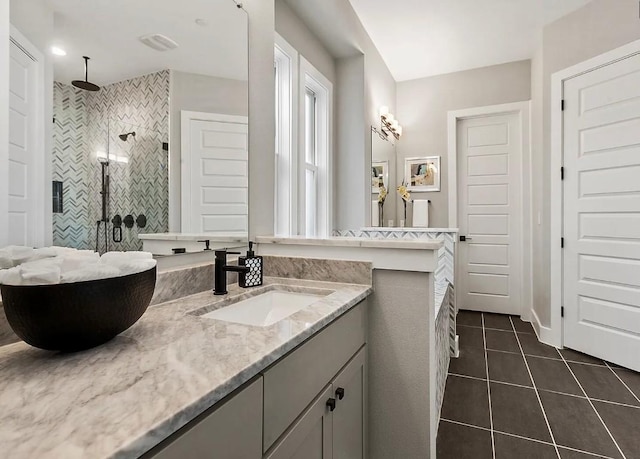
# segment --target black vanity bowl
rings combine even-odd
[[[155,289],[156,277],[156,268],[127,276],[66,284],[27,286],[0,285],[4,310],[9,324],[17,336],[32,346],[47,350],[69,352],[83,350],[100,345],[110,340],[133,325],[145,312],[151,301]]]

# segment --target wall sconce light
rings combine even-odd
[[[402,134],[402,127],[399,123],[389,111],[389,108],[386,106],[382,106],[379,111],[381,120],[381,130],[386,137],[393,135],[395,139],[399,139]]]

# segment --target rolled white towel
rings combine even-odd
[[[118,266],[125,265],[135,260],[149,260],[153,259],[152,254],[148,252],[130,251],[132,252],[108,252],[102,255],[100,259],[100,263],[114,266]]]
[[[23,285],[41,285],[56,284],[60,282],[60,267],[54,264],[47,264],[40,263],[32,265],[23,265],[3,271],[2,277],[0,282],[6,285],[22,286]]]
[[[63,273],[61,277],[61,283],[71,283],[88,281],[119,277],[122,275],[120,269],[113,266],[97,264],[87,265],[77,270]]]
[[[8,246],[0,250],[0,267],[9,268],[17,266],[22,263],[28,261],[32,257],[34,253],[34,249],[30,247],[18,246]]]
[[[58,257],[62,259],[61,268],[61,272],[64,273],[68,272],[75,271],[82,269],[86,266],[96,265],[96,266],[100,264],[100,257],[98,253],[94,252],[85,254],[79,253],[74,253],[66,256]]]
[[[133,260],[128,263],[120,265],[119,267],[122,276],[143,272],[149,270],[153,268],[157,265],[157,261],[154,259],[141,259],[137,260]]]

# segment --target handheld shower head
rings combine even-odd
[[[136,132],[134,131],[131,132],[122,134],[119,135],[120,140],[124,141],[124,142],[128,141],[129,136],[135,137],[136,136]]]

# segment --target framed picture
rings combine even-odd
[[[388,174],[389,168],[388,161],[384,161],[382,162],[372,162],[371,192],[374,193],[378,193],[381,184],[383,184],[388,191]]]
[[[440,191],[441,183],[440,156],[429,156],[431,157],[411,158],[405,158],[405,181],[408,185],[408,190],[416,192],[425,192]]]

